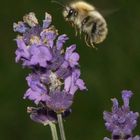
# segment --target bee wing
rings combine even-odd
[[[105,17],[118,13],[120,10],[120,8],[115,8],[117,9],[108,9],[110,10],[107,9],[103,10],[99,10],[100,13]]]

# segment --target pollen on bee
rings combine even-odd
[[[71,7],[75,8],[79,10],[86,11],[90,11],[95,10],[95,7],[94,6],[83,1],[77,1],[79,2],[75,2],[71,3]]]

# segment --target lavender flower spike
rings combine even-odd
[[[28,113],[30,114],[30,118],[34,121],[47,125],[50,121],[57,122],[57,114],[62,114],[63,118],[70,114],[71,106],[73,102],[74,96],[77,90],[85,90],[86,88],[84,81],[80,78],[81,74],[79,64],[80,55],[76,51],[76,46],[77,45],[73,44],[64,49],[65,42],[69,39],[66,34],[59,35],[57,29],[51,24],[52,20],[51,14],[45,13],[45,18],[43,21],[42,25],[40,25],[38,20],[33,12],[31,12],[23,17],[23,21],[18,22],[13,24],[14,31],[19,33],[18,37],[15,39],[18,47],[16,51],[16,63],[22,62],[21,63],[24,68],[28,68],[32,70],[32,71],[26,79],[29,87],[24,95],[24,99],[28,99],[32,101],[36,104],[36,108],[32,107],[28,107]]]
[[[122,93],[122,98],[124,103],[121,108],[120,106],[119,108],[119,104],[117,98],[111,99],[113,103],[112,112],[110,112],[104,111],[103,116],[104,116],[104,120],[106,121],[105,125],[108,131],[110,131],[112,134],[112,140],[140,140],[140,136],[132,137],[132,130],[136,127],[137,123],[137,119],[140,113],[131,111],[130,112],[129,101],[133,94],[132,92],[127,90],[123,90]],[[104,140],[110,140],[110,139],[105,137]]]

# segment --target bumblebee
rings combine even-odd
[[[70,22],[73,27],[74,27],[76,31],[76,36],[79,31],[79,34],[84,33],[85,43],[89,46],[95,47],[95,43],[96,44],[100,43],[104,41],[108,33],[107,23],[106,22],[103,16],[98,12],[94,6],[84,1],[74,1],[68,4],[69,5],[64,6],[63,15],[66,21]]]

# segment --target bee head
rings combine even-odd
[[[78,13],[75,9],[70,7],[71,6],[66,6],[63,4],[57,1],[54,0],[50,1],[59,5],[64,8],[63,13],[63,15],[66,21],[70,21],[74,19],[73,18],[77,16]]]
[[[76,14],[78,14],[76,10],[68,6],[67,5],[64,9],[63,14],[64,17],[67,21],[70,20],[68,21],[72,20],[74,20],[72,19],[78,15]]]

